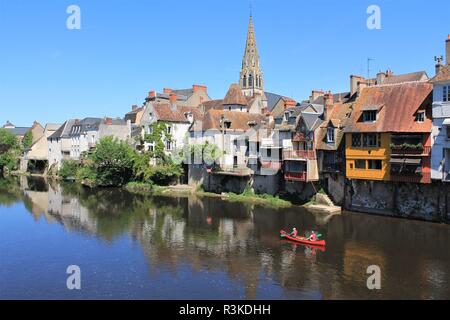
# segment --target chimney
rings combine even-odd
[[[207,87],[202,85],[195,85],[195,83],[192,87],[194,93],[195,92],[202,91],[206,93],[207,91]]]
[[[136,111],[138,108],[138,106],[136,105],[132,105],[132,111]]]
[[[329,93],[328,91],[324,96],[324,117],[323,115],[324,120],[328,120],[329,115],[330,113],[330,109],[333,107],[334,103],[334,97],[330,90]]]
[[[311,103],[320,97],[322,97],[324,95],[324,91],[322,90],[312,90],[312,92],[309,101],[310,99],[310,103]]]
[[[443,67],[442,61],[443,57],[441,56],[439,57],[435,57],[435,61],[437,62],[435,66],[435,73],[436,75],[440,73],[440,72]]]
[[[450,65],[450,34],[449,34],[447,39],[446,42],[446,64],[449,65]]]
[[[173,93],[172,92],[169,96],[170,101],[172,104],[176,104],[177,100],[177,94]]]
[[[169,88],[164,88],[163,91],[164,94],[171,94],[173,90]]]
[[[365,85],[366,83],[366,81],[364,77],[359,76],[355,75],[351,75],[350,78],[350,89],[352,97],[355,93],[359,92],[361,85]]]
[[[108,125],[112,125],[112,118],[105,118],[104,121],[105,124]]]
[[[376,80],[376,84],[379,85],[383,84],[384,81],[386,77],[386,73],[381,71],[377,74]]]
[[[156,92],[154,91],[149,91],[148,96],[146,100],[149,101],[154,101],[156,98]]]

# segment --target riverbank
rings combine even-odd
[[[188,185],[160,186],[143,183],[132,182],[123,187],[128,191],[134,193],[173,197],[193,196],[219,198],[232,202],[239,202],[251,204],[255,204],[275,208],[286,208],[296,206],[289,201],[279,198],[280,197],[265,194],[259,195],[250,190],[246,190],[243,194],[229,193],[223,193],[219,194],[207,192],[200,188],[198,189]]]

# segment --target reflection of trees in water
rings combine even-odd
[[[395,297],[446,298],[450,296],[449,288],[450,234],[448,226],[402,220],[381,218],[376,216],[348,214],[334,217],[324,225],[318,226],[314,215],[297,208],[279,210],[255,206],[245,206],[212,198],[174,198],[137,195],[118,189],[104,189],[92,190],[73,183],[49,183],[45,192],[40,183],[21,181],[22,192],[16,179],[0,181],[0,205],[11,205],[21,200],[37,220],[43,216],[49,222],[57,221],[69,230],[90,234],[107,241],[112,241],[123,235],[129,235],[141,245],[152,273],[167,269],[175,273],[181,265],[190,265],[194,270],[226,272],[228,277],[244,285],[246,298],[257,298],[262,282],[278,283],[287,295],[292,292],[313,293],[322,298]],[[323,234],[328,243],[325,253],[314,251],[307,247],[279,241],[278,233],[279,229],[287,229],[295,226],[300,230],[316,230]],[[367,278],[365,270],[369,264],[379,264],[385,277],[383,291],[375,295],[370,293],[364,285]]]
[[[2,178],[0,175],[0,205],[4,206],[9,207],[18,202],[22,200],[22,193],[19,185],[16,178],[12,177],[8,177]]]

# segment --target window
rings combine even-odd
[[[253,76],[251,73],[249,76],[249,80],[248,85],[249,87],[253,87]]]
[[[446,127],[447,139],[450,139],[450,126],[448,126]]]
[[[172,149],[172,142],[170,141],[166,141],[166,150],[171,151]]]
[[[446,102],[450,102],[450,85],[449,87],[448,85],[443,87],[443,101]]]
[[[285,112],[284,115],[285,122],[286,121],[288,121],[289,117],[289,112]]]
[[[366,169],[366,160],[355,160],[355,168],[358,169]]]
[[[247,87],[247,78],[245,74],[243,77],[243,88]]]
[[[167,127],[167,133],[170,134],[171,134],[172,130],[172,128],[169,124]]]
[[[378,136],[376,133],[367,133],[363,135],[363,146],[366,147],[375,147],[379,146],[378,141],[379,141]]]
[[[357,133],[353,133],[355,134],[352,134],[352,147],[361,147],[361,134]]]
[[[415,121],[418,122],[424,122],[425,118],[425,112],[423,111],[421,111],[416,114],[416,118]]]
[[[270,158],[272,157],[272,151],[269,147],[269,149],[267,149],[267,157]]]
[[[335,129],[332,127],[328,127],[327,130],[327,142],[331,143],[335,141]]]
[[[376,121],[377,111],[375,110],[370,110],[368,111],[363,111],[363,122],[374,122]]]
[[[382,168],[382,161],[380,160],[368,160],[368,169],[375,170],[381,170]]]

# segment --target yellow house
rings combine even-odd
[[[348,179],[429,183],[429,153],[431,125],[431,103],[432,88],[429,83],[420,80],[395,84],[380,85],[362,88],[356,101],[353,105],[353,109],[349,123],[345,128],[346,158],[346,175]]]
[[[390,179],[390,167],[389,163],[390,155],[390,133],[365,133],[346,133],[345,137],[346,141],[346,170],[347,178],[352,179],[374,180],[387,181]]]

